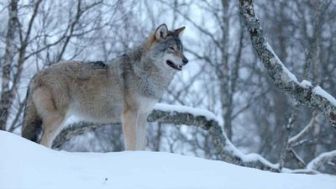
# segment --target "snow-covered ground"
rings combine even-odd
[[[200,189],[289,189],[336,189],[336,176],[324,175],[309,175],[278,173],[274,173],[236,166],[224,162],[171,154],[167,153],[143,152],[96,153],[73,153],[51,150],[10,133],[0,131],[0,189],[46,189],[50,188],[61,189],[87,189],[101,189],[105,188],[114,189],[161,189],[165,188],[174,189],[191,189],[195,188]]]

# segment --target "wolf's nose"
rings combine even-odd
[[[188,59],[185,57],[183,57],[182,61],[185,66],[188,62]]]

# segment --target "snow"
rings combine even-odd
[[[306,88],[311,87],[312,87],[312,85],[310,81],[303,80],[301,83],[299,83],[295,75],[288,70],[277,56],[270,45],[268,44],[270,43],[266,43],[266,47],[273,55],[275,57],[270,60],[272,64],[280,64],[282,67],[283,72],[281,76],[282,79],[287,82],[291,82],[292,81],[299,84],[301,86]],[[331,95],[320,87],[319,86],[315,86],[317,87],[314,87],[313,92],[314,93],[321,96],[329,101],[335,106],[336,106],[336,99]]]
[[[207,110],[198,108],[193,108],[185,106],[179,105],[171,105],[160,103],[159,103],[155,105],[154,109],[173,113],[175,112],[184,113],[189,113],[195,116],[202,116],[206,117],[207,120],[213,120],[217,121],[220,125],[223,125],[223,121],[213,113]],[[273,164],[258,154],[253,153],[251,154],[245,154],[243,153],[238,149],[229,141],[226,142],[228,143],[226,146],[227,150],[231,151],[233,154],[241,158],[243,162],[247,163],[248,162],[252,162],[259,161],[277,170],[278,166],[277,164]]]
[[[272,64],[280,64],[282,68],[282,72],[283,70],[281,77],[284,81],[289,82],[293,82],[298,83],[298,81],[295,75],[287,69],[287,68],[278,57],[275,52],[274,52],[272,47],[270,46],[268,42],[266,43],[266,47],[273,55],[275,57],[270,60]]]
[[[320,87],[321,86],[316,86],[315,88],[314,86],[313,93],[314,93],[321,96],[326,99],[335,106],[336,106],[336,99],[331,95]]]
[[[326,152],[321,154],[315,158],[310,162],[308,163],[307,168],[308,169],[312,170],[319,166],[318,164],[322,162],[323,159],[332,159],[332,157],[336,157],[336,150],[328,152]]]
[[[213,120],[217,121],[220,125],[223,125],[223,121],[213,113],[207,110],[198,108],[193,108],[185,106],[179,105],[171,105],[160,103],[159,103],[155,105],[154,109],[169,112],[189,113],[195,116],[202,116],[206,117],[207,120]],[[273,164],[267,160],[262,157],[261,155],[253,153],[251,154],[245,154],[243,153],[238,149],[228,140],[227,143],[228,143],[226,146],[227,150],[231,151],[233,154],[241,158],[244,163],[259,161],[277,170],[279,166],[277,164]]]
[[[311,82],[306,80],[302,80],[300,84],[302,87],[307,88],[312,87],[312,83]]]
[[[266,165],[275,169],[278,169],[279,167],[279,165],[277,164],[273,164],[264,158],[259,154],[254,153],[246,154],[245,154],[238,149],[228,140],[228,144],[226,146],[233,154],[241,158],[243,162],[247,163],[250,162],[254,162],[259,161]]]
[[[297,134],[292,137],[287,141],[290,143],[295,143],[293,142],[298,141],[298,139],[304,135],[312,126],[313,128],[315,121],[316,123],[316,119],[314,116],[307,125]]]
[[[208,121],[213,120],[217,121],[220,124],[218,125],[223,125],[223,120],[219,117],[217,116],[213,113],[205,109],[188,107],[189,106],[176,105],[172,105],[161,103],[157,103],[154,107],[154,109],[159,110],[166,111],[170,112],[189,113],[195,116],[205,116]]]
[[[61,151],[54,151],[10,133],[0,131],[0,189],[65,189],[70,188],[93,189],[103,189],[108,188],[119,189],[185,189],[202,188],[221,189],[225,188],[232,189],[258,189],[262,188],[283,189],[314,189],[318,188],[325,189],[336,189],[336,176],[319,174],[317,175],[311,175],[280,173],[274,173],[233,165],[220,161],[215,161],[198,158],[159,152],[135,152],[101,153],[73,153]]]
[[[258,160],[264,164],[266,164],[266,165],[275,169],[279,168],[279,165],[277,164],[273,164],[264,158],[259,154],[253,153],[249,154],[247,154],[243,156],[241,157],[243,157],[243,161],[246,162],[254,162]]]
[[[266,47],[273,55],[275,57],[270,60],[272,64],[280,64],[282,67],[283,72],[281,77],[282,77],[283,80],[287,82],[293,81],[296,83],[297,83],[303,87],[308,88],[308,87],[312,87],[312,85],[310,81],[303,80],[301,83],[298,83],[298,81],[295,75],[288,70],[277,56],[270,45],[268,44],[270,43],[266,43]],[[335,106],[336,106],[336,99],[331,95],[320,87],[321,86],[315,86],[313,90],[314,93],[321,96],[325,98],[329,101]]]

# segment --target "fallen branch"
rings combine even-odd
[[[328,119],[332,126],[336,128],[336,99],[320,87],[318,86],[314,86],[309,82],[305,81],[299,82],[295,76],[288,70],[277,56],[269,44],[264,36],[263,31],[261,27],[258,19],[255,14],[252,0],[240,0],[240,8],[241,14],[244,19],[249,32],[251,38],[252,44],[268,73],[274,84],[280,89],[284,91],[299,102],[301,104],[308,106],[308,107],[320,109],[325,115]]]
[[[308,163],[306,169],[309,170],[316,171],[320,171],[326,173],[335,174],[336,172],[336,150],[332,151],[323,153],[318,156]]]
[[[185,106],[178,106],[162,104],[158,104],[148,118],[148,122],[157,122],[169,124],[180,125],[195,126],[203,129],[208,131],[210,136],[212,137],[215,149],[221,160],[238,165],[248,167],[257,168],[263,170],[267,170],[275,172],[279,172],[279,166],[271,163],[258,154],[250,154],[246,155],[239,150],[231,143],[223,132],[221,125],[221,121],[212,113],[206,110],[187,107]],[[82,122],[73,124],[66,128],[58,135],[53,144],[53,148],[59,148],[67,141],[74,136],[84,133],[93,128],[100,126],[100,125]]]

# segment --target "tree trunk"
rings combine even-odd
[[[275,53],[265,38],[259,21],[255,14],[253,6],[252,0],[240,0],[240,8],[242,16],[244,19],[248,29],[251,38],[252,44],[272,81],[279,89],[287,93],[299,103],[315,109],[318,109],[322,111],[328,119],[330,123],[330,125],[336,128],[336,99],[331,95],[324,90],[319,86],[314,86],[308,82],[299,82],[295,75],[290,72],[281,61]]]
[[[228,9],[229,11],[229,1],[227,0],[222,0],[221,3],[223,10],[223,14],[222,19],[223,23],[221,43],[222,44],[221,51],[221,59],[219,71],[220,89],[221,107],[223,112],[222,115],[224,122],[224,130],[228,138],[231,140],[232,136],[232,125],[231,121],[232,113],[232,94],[230,90],[230,83],[229,52],[229,48],[228,46],[229,42],[229,37],[228,39],[230,27]]]
[[[9,111],[11,107],[11,102],[14,95],[11,91],[10,89],[11,73],[11,67],[14,59],[15,53],[15,35],[17,30],[17,26],[18,22],[17,23],[18,7],[18,0],[11,0],[9,5],[8,12],[9,16],[7,28],[6,41],[6,45],[4,58],[4,62],[2,65],[2,81],[1,85],[0,104],[0,130],[6,130],[6,124],[8,119],[9,113]]]

